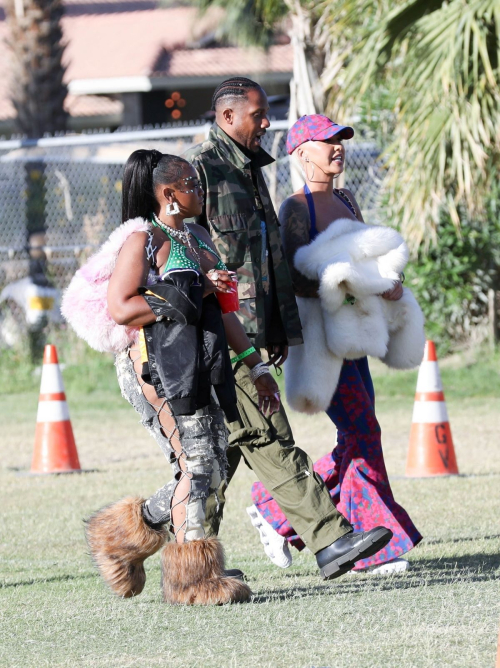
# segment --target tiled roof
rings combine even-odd
[[[100,96],[84,95],[78,96],[67,94],[64,105],[71,117],[75,117],[116,116],[121,114],[123,110],[123,103],[118,100],[114,100],[105,96]],[[0,121],[8,120],[15,117],[15,110],[8,96],[4,96],[0,91]]]
[[[162,49],[173,49],[184,46],[191,34],[191,26],[196,14],[195,8],[172,8],[114,14],[67,17],[63,18],[63,28],[64,36],[68,43],[64,58],[68,65],[66,80],[143,76],[149,74]]]
[[[116,5],[121,7],[125,7],[131,4],[148,7],[149,5],[153,5],[154,7],[158,7],[160,3],[156,0],[63,0],[63,4],[67,12],[68,7],[77,6],[89,6],[112,5]]]
[[[65,107],[71,116],[77,117],[90,116],[103,116],[119,114],[122,110],[123,105],[120,101],[111,99],[104,96],[76,96],[69,94],[65,101]],[[10,99],[10,92],[9,79],[6,75],[8,71],[8,67],[3,67],[0,71],[0,121],[14,118],[15,112],[13,105]],[[4,39],[7,32],[5,23],[0,22],[0,63],[8,63],[9,56],[9,52]]]
[[[163,51],[153,69],[152,76],[188,77],[203,76],[224,76],[266,72],[292,72],[293,54],[291,44],[271,46],[268,52],[255,49],[242,49],[234,47],[224,47],[200,49],[180,49],[169,52]]]
[[[65,100],[65,107],[71,117],[81,117],[104,116],[119,115],[123,110],[123,103],[119,100],[115,100],[105,96],[87,95],[81,95],[77,96],[68,94]]]
[[[64,9],[66,16],[71,16],[87,14],[100,14],[133,11],[140,11],[150,9],[156,9],[160,4],[158,0],[63,0]],[[0,0],[0,21],[5,18],[5,0]]]
[[[69,13],[62,19],[64,39],[67,45],[63,58],[67,67],[65,81],[167,76],[173,77],[226,76],[267,72],[292,72],[292,50],[289,44],[272,46],[267,53],[230,47],[194,49],[185,48],[198,34],[206,19],[197,19],[195,7],[153,8],[156,0],[64,0]],[[98,115],[115,112],[119,103],[108,98],[87,96],[87,101],[77,104],[76,97],[68,97],[67,107],[72,115]],[[0,67],[0,119],[12,118],[15,112],[9,99],[9,67]],[[0,17],[0,64],[8,63],[9,53],[4,41],[7,34],[7,22]],[[94,14],[92,7],[100,8]]]

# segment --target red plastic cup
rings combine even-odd
[[[233,288],[233,292],[228,293],[224,293],[220,292],[216,293],[217,298],[223,314],[234,312],[238,311],[240,307],[237,289],[238,287],[238,283],[235,279],[231,283],[231,287]]]

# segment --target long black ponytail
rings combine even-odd
[[[146,219],[159,207],[155,195],[156,185],[168,185],[176,183],[180,179],[189,162],[178,156],[167,154],[162,154],[156,150],[150,150],[140,149],[132,153],[128,159],[124,169],[122,187],[122,222],[139,217]]]

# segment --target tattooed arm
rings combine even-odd
[[[310,222],[309,213],[307,205],[299,200],[295,197],[291,196],[284,201],[280,209],[279,215],[279,219],[283,229],[283,243],[285,254],[289,267],[295,294],[300,297],[314,298],[318,297],[319,282],[307,278],[296,269],[293,262],[295,254],[300,247],[309,244],[310,240],[309,232],[310,226]]]

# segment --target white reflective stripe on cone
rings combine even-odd
[[[428,423],[435,424],[449,421],[445,402],[433,401],[415,401],[412,420],[415,423]]]
[[[40,393],[55,393],[64,391],[64,387],[62,377],[60,370],[59,364],[45,364],[42,368],[42,373]]]
[[[425,392],[442,391],[443,388],[439,370],[438,363],[433,361],[423,361],[419,369],[416,392]]]
[[[66,401],[40,401],[38,407],[37,422],[55,422],[70,420],[68,407]]]

